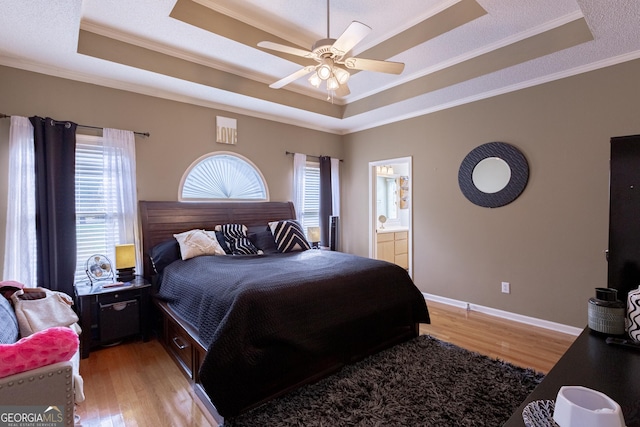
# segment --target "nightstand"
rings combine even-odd
[[[126,285],[111,287],[107,284],[95,283],[92,287],[89,283],[75,284],[75,296],[79,319],[79,324],[82,329],[80,337],[80,351],[82,359],[88,357],[91,349],[100,345],[112,344],[124,338],[136,335],[140,335],[145,342],[150,338],[150,296],[151,284],[139,275],[134,280]]]

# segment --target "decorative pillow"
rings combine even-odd
[[[266,231],[270,232],[268,225],[262,225],[260,226],[249,226],[247,230],[247,234],[248,236],[252,234],[260,233],[261,232]]]
[[[173,262],[181,258],[181,253],[179,244],[176,239],[171,239],[160,243],[152,248],[150,256],[153,267],[157,274],[162,274],[164,268]]]
[[[241,238],[236,238],[230,242],[230,246],[233,254],[236,255],[262,254],[263,252],[256,247],[246,236]]]
[[[221,225],[216,225],[215,229],[216,233],[220,233],[222,235],[232,254],[237,255],[256,254],[260,253],[259,251],[247,237],[247,227],[242,224],[225,224]]]
[[[263,253],[267,254],[272,253],[277,253],[278,251],[273,235],[270,230],[267,230],[254,233],[249,233],[248,236],[249,240],[259,249],[263,251]]]
[[[19,328],[16,316],[11,303],[4,297],[0,295],[0,344],[13,344],[19,339]]]
[[[226,254],[216,239],[215,233],[197,229],[177,234],[173,234],[178,242],[182,259],[185,260],[198,256],[205,255],[224,255]]]
[[[21,339],[13,344],[0,344],[0,378],[59,362],[70,360],[77,351],[79,344],[79,339],[77,333],[70,328],[66,327],[53,327],[35,333],[27,337]]]
[[[299,223],[295,220],[284,220],[282,221],[270,222],[269,227],[274,238],[277,248],[279,252],[283,252],[303,251],[311,248],[307,240],[304,232]]]
[[[234,239],[238,238],[247,237],[247,227],[242,224],[224,224],[222,225],[216,225],[215,230],[221,232],[227,242],[229,242]]]
[[[232,252],[227,243],[222,232],[220,231],[215,231],[215,234],[218,241],[221,247],[222,247],[226,254],[230,255]]]

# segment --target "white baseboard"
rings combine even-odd
[[[457,300],[439,296],[423,292],[425,299],[457,307],[471,310],[502,318],[521,323],[527,324],[538,327],[552,330],[570,335],[577,336],[581,333],[583,329],[562,324],[548,321],[488,307],[469,303]]]

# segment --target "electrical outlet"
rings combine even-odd
[[[502,282],[501,285],[501,289],[502,293],[510,294],[510,283],[508,282]]]

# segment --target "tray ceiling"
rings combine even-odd
[[[152,95],[342,134],[397,121],[638,58],[640,54],[640,2],[633,0],[405,0],[393,3],[381,0],[331,0],[329,36],[336,39],[354,19],[372,27],[372,32],[354,48],[353,56],[406,63],[403,74],[393,75],[364,71],[352,72],[348,97],[327,99],[326,91],[313,88],[304,77],[281,89],[270,89],[268,85],[314,61],[259,48],[256,43],[265,40],[309,50],[316,40],[327,38],[327,9],[325,0],[139,0],[126,2],[119,0],[4,0],[0,20],[0,64],[81,81]]]

